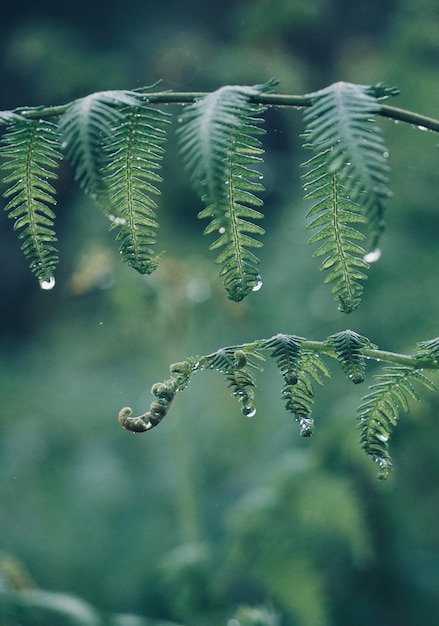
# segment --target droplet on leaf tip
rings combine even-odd
[[[40,288],[43,290],[50,290],[54,288],[55,284],[55,279],[52,275],[50,278],[46,280],[40,281]]]
[[[381,256],[381,249],[377,248],[373,250],[364,255],[363,260],[367,263],[373,263],[379,260]]]

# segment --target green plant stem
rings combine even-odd
[[[403,109],[387,105],[381,104],[377,114],[383,117],[410,124],[422,129],[427,129],[439,133],[439,120]],[[166,91],[162,92],[144,93],[143,96],[146,102],[157,104],[178,104],[183,105],[192,103],[198,99],[207,96],[210,92],[177,92]],[[307,96],[280,94],[260,94],[251,98],[256,103],[271,106],[302,108],[311,106],[313,100]],[[19,108],[12,111],[14,113],[30,119],[61,117],[68,108],[69,104],[48,107],[24,108]]]
[[[389,362],[416,369],[420,369],[439,370],[439,362],[432,360],[418,358],[408,355],[383,350],[368,348],[361,348],[361,354],[367,359],[374,360],[380,362]],[[311,351],[320,354],[325,354],[333,358],[337,358],[332,347],[324,341],[317,341],[301,340],[301,346],[304,351]],[[252,351],[254,350],[259,351],[264,350],[266,345],[270,340],[261,339],[253,342],[245,343],[232,347],[236,350]],[[212,353],[198,359],[199,368],[209,367],[209,365],[217,353]]]

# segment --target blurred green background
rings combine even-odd
[[[281,626],[437,625],[439,618],[439,513],[438,396],[431,395],[402,419],[392,442],[395,470],[389,482],[378,483],[373,462],[360,451],[354,411],[367,386],[353,387],[340,373],[317,396],[315,437],[304,441],[280,399],[281,379],[270,362],[259,379],[256,417],[245,419],[218,374],[202,373],[174,403],[167,420],[150,434],[134,437],[121,429],[115,416],[127,404],[138,414],[149,407],[151,383],[167,378],[169,363],[227,345],[284,332],[319,340],[348,326],[387,350],[411,351],[416,341],[438,336],[439,217],[437,187],[437,136],[381,119],[389,149],[394,196],[389,203],[381,260],[371,270],[361,309],[348,317],[339,313],[309,248],[298,163],[306,159],[299,135],[303,130],[300,111],[278,109],[267,112],[264,171],[267,233],[262,258],[263,289],[238,305],[227,301],[196,215],[202,206],[189,185],[170,132],[160,207],[160,244],[167,253],[158,272],[146,279],[121,264],[105,219],[73,183],[71,170],[63,166],[58,183],[57,218],[61,259],[54,291],[42,293],[23,259],[9,220],[0,215],[0,337],[0,550],[18,559],[40,589],[76,594],[102,611],[133,613],[192,626],[240,626],[246,622],[234,616],[240,605],[268,607]],[[136,88],[163,79],[162,89],[207,91],[228,84],[254,84],[278,77],[281,93],[305,94],[339,80],[367,84],[383,81],[402,89],[395,105],[439,117],[439,5],[433,0],[232,0],[140,1],[104,2],[100,0],[28,1],[2,0],[0,27],[0,109],[65,102],[98,90]],[[0,570],[0,589],[11,582]]]

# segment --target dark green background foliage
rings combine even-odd
[[[240,303],[229,302],[201,236],[203,225],[196,217],[202,207],[177,156],[173,131],[162,171],[165,183],[160,201],[159,249],[167,251],[157,272],[144,278],[121,263],[104,218],[76,186],[66,164],[58,171],[56,212],[61,262],[54,291],[42,293],[29,271],[3,210],[0,231],[1,344],[0,533],[2,550],[20,559],[40,589],[76,594],[105,614],[126,612],[194,626],[265,624],[274,626],[437,625],[439,613],[438,454],[438,395],[428,394],[402,418],[391,444],[396,468],[390,482],[377,483],[375,468],[360,450],[354,415],[360,397],[366,392],[374,366],[366,365],[366,382],[353,386],[340,371],[318,395],[315,406],[316,434],[303,440],[280,395],[279,371],[268,361],[256,388],[257,413],[253,419],[244,418],[221,377],[206,373],[192,382],[190,391],[175,398],[171,414],[159,428],[143,436],[127,435],[116,422],[117,410],[126,404],[141,412],[150,401],[150,384],[167,377],[169,364],[193,354],[281,332],[323,340],[349,326],[384,349],[410,352],[417,341],[438,336],[438,267],[437,136],[379,119],[390,153],[392,199],[387,201],[387,229],[381,241],[382,259],[369,270],[361,306],[348,317],[340,313],[318,272],[320,260],[311,257],[304,226],[312,203],[304,201],[298,164],[308,158],[301,147],[302,117],[299,112],[276,109],[267,112],[264,167],[265,239],[261,252],[263,288]],[[363,84],[383,82],[400,87],[398,106],[439,117],[437,6],[432,0],[375,2],[266,0],[110,3],[77,1],[32,3],[3,0],[0,24],[0,110],[26,105],[59,104],[99,90],[137,88],[163,78],[163,89],[208,91],[226,84],[260,84],[276,76],[281,93],[309,94],[339,80]],[[14,583],[1,559],[0,592]],[[242,604],[266,609],[238,609]]]

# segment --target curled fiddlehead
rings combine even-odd
[[[133,417],[131,407],[123,407],[118,414],[118,419],[121,426],[127,430],[137,433],[144,432],[150,430],[159,424],[166,415],[174,398],[176,393],[186,388],[190,381],[192,375],[196,372],[199,367],[199,363],[195,358],[191,357],[185,361],[172,364],[170,368],[171,377],[167,381],[155,383],[152,387],[151,391],[155,398],[152,402],[148,411],[142,415]]]

